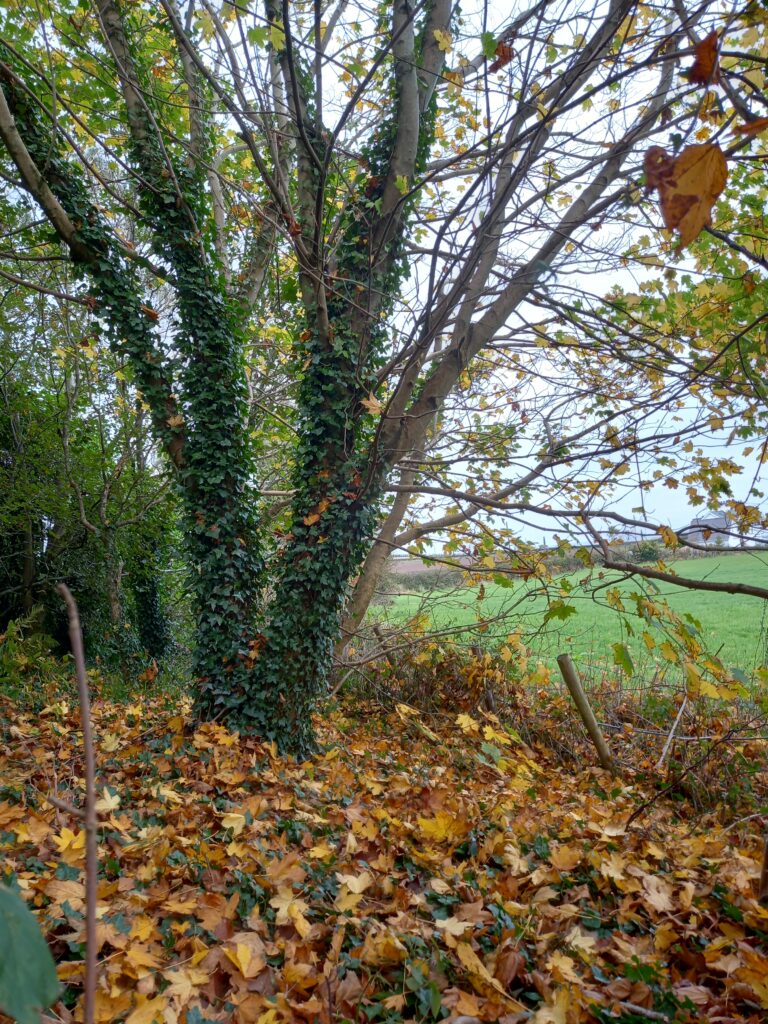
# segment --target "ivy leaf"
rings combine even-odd
[[[9,888],[0,886],[0,948],[2,952],[0,959],[0,1008],[22,1024],[39,1024],[40,1011],[54,1003],[59,991],[59,984],[53,959],[35,918],[21,897]]]

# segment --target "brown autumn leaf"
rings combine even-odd
[[[725,186],[728,174],[725,156],[718,145],[710,143],[687,146],[674,161],[662,148],[654,147],[646,153],[646,178],[649,190],[658,189],[660,196],[660,206],[666,229],[679,231],[678,252],[690,244],[711,221],[712,208]]]
[[[509,43],[499,39],[496,48],[496,58],[489,68],[489,73],[494,73],[510,63],[516,52]]]
[[[645,155],[643,164],[647,192],[653,191],[672,179],[675,162],[675,158],[669,155],[666,150],[658,146],[653,146],[648,149]]]
[[[687,73],[687,77],[692,84],[703,85],[716,85],[721,81],[720,69],[718,63],[718,45],[719,39],[717,31],[713,30],[694,47],[694,63]]]
[[[744,124],[734,126],[733,133],[746,136],[755,136],[762,133],[768,129],[768,117],[761,117]]]
[[[370,414],[375,415],[380,414],[383,408],[382,404],[376,396],[375,397],[371,391],[366,399],[361,400],[361,404]]]

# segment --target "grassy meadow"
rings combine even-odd
[[[414,577],[394,577],[395,594],[385,604],[372,607],[371,617],[392,625],[403,625],[419,615],[430,629],[444,630],[462,642],[494,647],[518,629],[540,659],[552,665],[558,653],[569,652],[582,670],[589,669],[593,679],[602,666],[613,666],[612,643],[625,642],[637,669],[648,675],[656,665],[667,667],[662,659],[648,651],[640,634],[650,627],[634,615],[634,603],[625,601],[632,637],[618,614],[607,605],[606,590],[617,585],[623,596],[641,590],[667,600],[674,612],[691,615],[700,623],[705,646],[728,666],[750,674],[768,659],[768,607],[760,598],[691,590],[637,579],[622,581],[619,573],[602,572],[599,577],[582,569],[559,578],[550,585],[550,595],[557,596],[557,583],[562,580],[573,589],[563,599],[578,610],[564,621],[553,619],[541,627],[548,603],[541,586],[534,581],[520,581],[508,588],[490,582],[479,588],[460,582],[431,591],[412,590]],[[676,562],[677,574],[693,578],[768,586],[768,554],[721,554]],[[658,643],[665,638],[656,630]]]

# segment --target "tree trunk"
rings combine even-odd
[[[22,607],[24,615],[29,615],[32,610],[34,599],[33,589],[36,577],[36,563],[34,545],[34,536],[33,525],[31,517],[27,517],[24,536],[25,540],[23,559],[22,584]]]
[[[337,658],[341,658],[343,649],[350,641],[357,631],[364,618],[393,548],[393,542],[409,504],[411,496],[409,492],[397,492],[392,508],[386,518],[382,527],[367,554],[345,609],[341,626],[341,634],[336,644],[335,654]],[[400,475],[400,483],[404,486],[411,486],[416,478],[415,469],[404,469]]]

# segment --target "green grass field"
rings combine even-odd
[[[519,629],[537,656],[550,665],[559,653],[568,652],[582,669],[590,668],[593,677],[596,669],[613,663],[612,643],[625,642],[636,666],[644,675],[653,670],[655,657],[649,653],[639,634],[650,628],[633,614],[634,604],[626,603],[630,624],[638,633],[630,637],[615,611],[606,605],[605,591],[621,578],[616,573],[604,573],[601,580],[584,584],[588,572],[580,571],[565,577],[574,589],[566,599],[578,612],[564,621],[552,620],[542,629],[541,622],[548,605],[546,599],[534,583],[521,581],[511,589],[488,583],[483,590],[462,585],[430,593],[401,593],[385,606],[374,606],[371,616],[391,624],[403,624],[420,613],[428,617],[431,629],[453,630],[460,641],[496,646],[510,633]],[[703,637],[708,650],[721,658],[725,664],[751,674],[756,667],[768,661],[768,606],[761,598],[688,590],[669,585],[636,580],[619,583],[622,594],[658,586],[658,596],[664,597],[678,614],[691,613],[701,624]],[[722,554],[674,563],[678,574],[698,579],[747,583],[768,587],[768,554]],[[408,577],[402,577],[401,591],[408,591]],[[482,620],[490,623],[485,630],[480,626]]]

